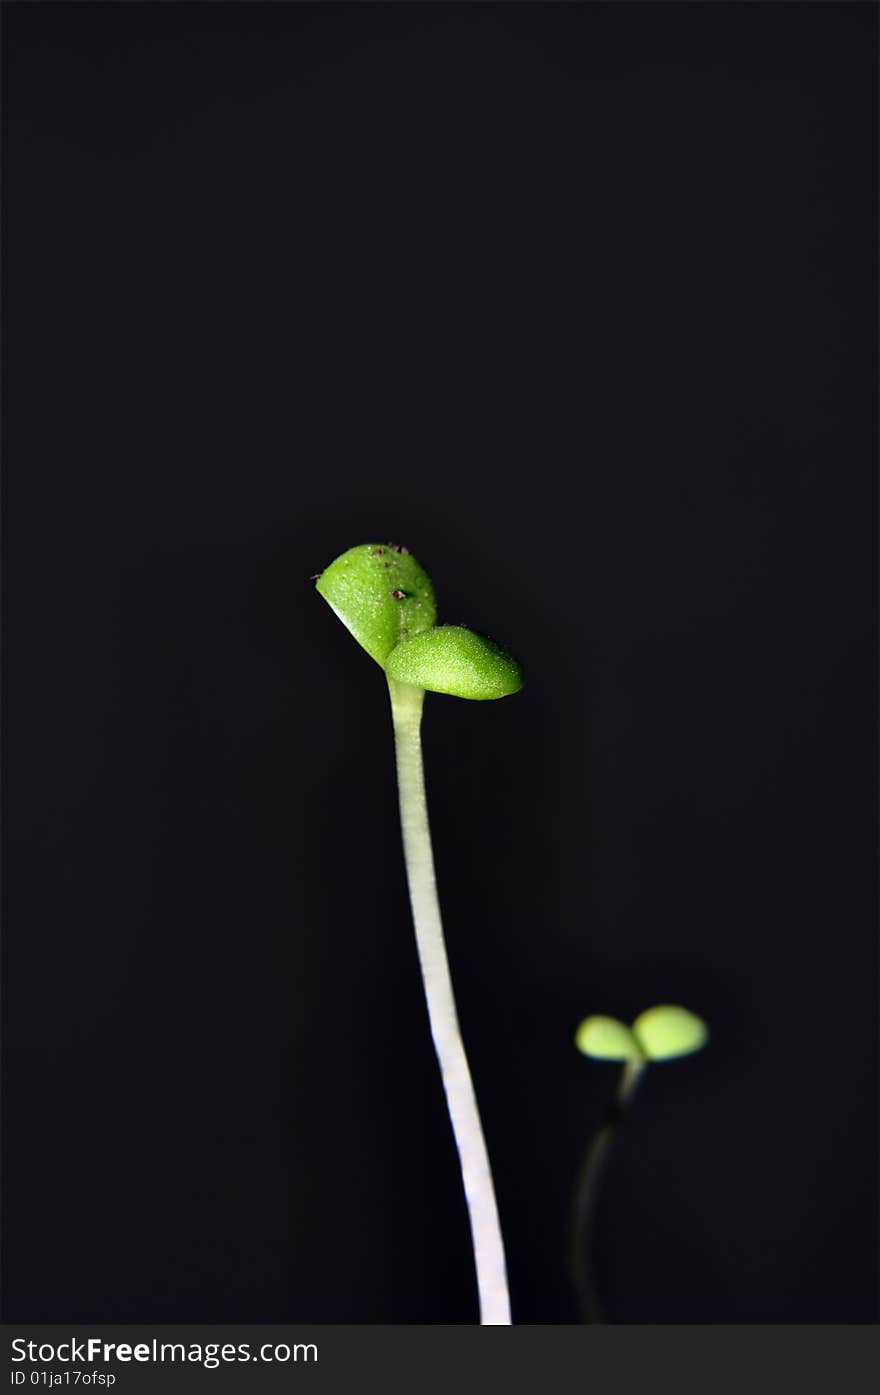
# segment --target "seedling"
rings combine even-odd
[[[425,792],[420,727],[426,690],[476,700],[496,699],[515,692],[523,685],[522,672],[516,660],[495,642],[461,626],[437,625],[434,591],[430,578],[404,546],[365,544],[343,553],[316,580],[316,588],[364,649],[387,674],[394,732],[400,816],[410,902],[431,1030],[460,1162],[474,1251],[481,1325],[505,1325],[511,1322],[505,1258],[492,1177],[475,1094],[459,1026],[440,913]]]
[[[623,1062],[623,1068],[609,1112],[586,1150],[576,1188],[570,1226],[570,1262],[571,1274],[584,1320],[594,1323],[603,1321],[591,1278],[588,1259],[590,1235],[602,1175],[612,1146],[618,1134],[634,1092],[648,1065],[668,1061],[696,1052],[708,1041],[708,1030],[701,1019],[680,1006],[660,1005],[642,1012],[630,1026],[608,1016],[591,1016],[581,1022],[575,1034],[575,1046],[586,1056],[599,1060]]]

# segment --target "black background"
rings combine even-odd
[[[584,1141],[603,1114],[616,1071],[578,1057],[570,1038],[581,1016],[680,1000],[709,1019],[710,1048],[648,1076],[606,1182],[595,1250],[607,1313],[617,1322],[871,1322],[876,1314],[876,986],[874,720],[876,9],[871,5],[10,5],[5,6],[6,617],[5,1316],[22,1320],[469,1322],[476,1316],[466,1220],[417,974],[398,843],[390,729],[383,679],[305,580],[353,542],[399,539],[433,572],[443,617],[507,641],[528,668],[524,693],[496,704],[428,698],[425,754],[450,953],[497,1182],[518,1322],[574,1320],[561,1251],[568,1196]]]

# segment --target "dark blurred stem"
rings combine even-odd
[[[590,1259],[593,1225],[603,1174],[611,1149],[623,1123],[627,1107],[646,1064],[644,1060],[632,1060],[624,1066],[612,1104],[604,1121],[588,1145],[578,1177],[571,1214],[569,1264],[582,1321],[588,1324],[600,1324],[605,1321],[595,1290]]]

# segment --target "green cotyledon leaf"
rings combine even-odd
[[[599,1015],[594,1015],[582,1020],[575,1034],[575,1044],[581,1053],[594,1059],[623,1061],[641,1058],[640,1048],[630,1028],[615,1018]]]
[[[632,1031],[646,1059],[656,1061],[669,1060],[696,1052],[704,1046],[708,1039],[708,1030],[705,1023],[699,1017],[678,1005],[658,1005],[645,1011],[636,1018],[632,1025]]]
[[[517,692],[523,685],[522,670],[518,662],[496,642],[462,626],[443,625],[426,630],[402,640],[389,654],[386,666],[388,676],[399,682],[430,691],[476,700],[496,699]]]
[[[387,543],[356,545],[334,560],[317,578],[316,589],[329,604],[358,642],[379,665],[385,668],[389,654],[401,640],[431,628],[436,622],[436,607],[433,586],[429,576],[405,547]]]

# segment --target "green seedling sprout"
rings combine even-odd
[[[492,1177],[474,1089],[459,1026],[440,913],[425,790],[420,730],[425,691],[479,700],[495,699],[516,692],[522,685],[522,672],[516,661],[495,642],[461,626],[437,626],[434,590],[429,576],[405,548],[391,544],[365,544],[343,553],[316,580],[316,588],[361,645],[385,672],[389,689],[394,733],[401,828],[410,902],[431,1030],[460,1162],[474,1251],[481,1325],[509,1325],[511,1320],[505,1258]]]
[[[678,1005],[658,1005],[641,1013],[630,1026],[608,1016],[590,1016],[580,1023],[574,1037],[576,1047],[583,1055],[597,1060],[622,1062],[623,1067],[611,1106],[605,1119],[586,1150],[576,1186],[570,1226],[570,1262],[571,1274],[584,1321],[592,1323],[602,1322],[601,1310],[592,1283],[588,1259],[590,1235],[602,1174],[612,1146],[619,1132],[634,1092],[648,1065],[672,1060],[698,1051],[708,1040],[708,1029],[699,1017]]]

